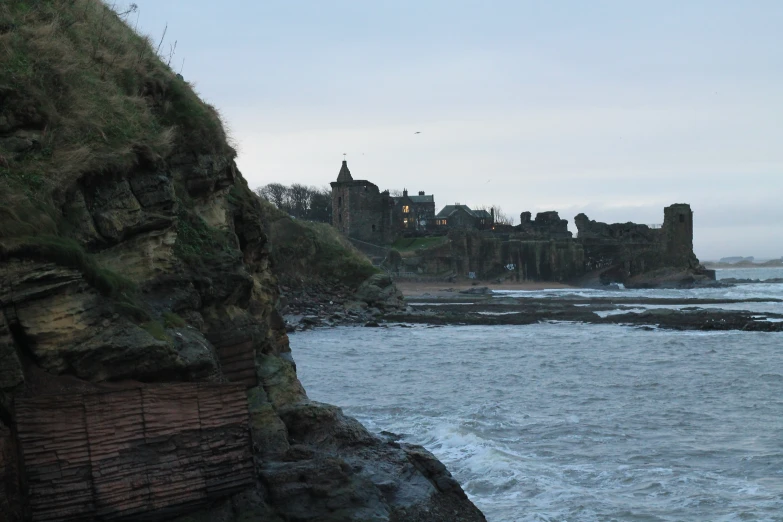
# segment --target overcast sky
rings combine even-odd
[[[173,64],[194,87],[223,113],[239,151],[238,164],[252,188],[274,181],[323,186],[336,179],[344,152],[355,179],[368,179],[383,189],[423,190],[434,195],[437,208],[456,202],[472,205],[496,204],[517,218],[521,211],[556,210],[572,224],[579,211],[598,221],[661,223],[664,205],[689,202],[694,210],[696,254],[703,260],[732,255],[783,257],[783,0],[527,1],[332,0],[296,1],[139,0],[138,29],[158,39],[168,23],[164,49],[177,40]]]

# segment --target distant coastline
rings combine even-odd
[[[783,259],[773,259],[764,262],[744,261],[733,263],[707,261],[703,262],[704,266],[709,269],[747,268],[760,268],[783,267]]]

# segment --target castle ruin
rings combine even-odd
[[[434,195],[409,196],[407,190],[396,198],[367,180],[354,180],[344,160],[337,181],[332,182],[333,226],[349,238],[376,245],[389,245],[403,235],[448,235],[448,241],[431,248],[395,258],[397,264],[391,270],[401,273],[437,276],[470,274],[481,278],[508,277],[519,280],[567,281],[597,274],[602,283],[619,282],[631,284],[642,275],[666,269],[671,273],[685,273],[713,280],[715,276],[701,266],[693,251],[693,212],[688,204],[681,203],[665,207],[663,224],[658,226],[630,223],[607,224],[593,221],[583,214],[574,217],[578,232],[576,239],[568,229],[568,222],[553,211],[538,213],[534,220],[530,212],[520,213],[520,225],[496,225],[493,213],[458,204],[447,205],[435,215]]]

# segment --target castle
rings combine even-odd
[[[391,196],[388,190],[381,192],[376,185],[366,180],[354,180],[344,159],[336,181],[331,183],[332,193],[332,225],[343,234],[350,238],[379,245],[389,244],[405,233],[445,231],[454,228],[471,228],[480,229],[491,228],[494,221],[493,213],[482,210],[472,210],[466,205],[446,205],[436,216],[434,196],[421,191],[416,195],[409,195],[408,190],[404,189],[401,196]]]
[[[398,197],[391,196],[389,191],[380,192],[376,185],[366,180],[354,180],[344,160],[337,179],[332,183],[333,225],[348,238],[378,246],[389,245],[402,236],[448,235],[448,242],[397,260],[394,271],[424,275],[473,274],[482,277],[510,276],[518,280],[570,280],[598,270],[602,282],[614,281],[632,284],[635,277],[663,268],[673,268],[713,280],[715,275],[704,271],[693,252],[693,213],[688,204],[675,204],[665,208],[663,225],[649,225],[629,223],[607,224],[593,221],[583,214],[576,215],[577,238],[568,229],[568,222],[553,211],[537,213],[534,220],[530,212],[521,212],[519,226],[496,224],[493,213],[458,204],[447,205],[436,215],[434,196],[419,192],[417,196],[409,196],[407,189]]]

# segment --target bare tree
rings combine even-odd
[[[514,217],[505,213],[499,206],[494,205],[490,208],[494,211],[494,220],[495,224],[508,225],[514,225]]]
[[[255,191],[258,196],[270,202],[290,215],[302,219],[331,223],[332,206],[330,187],[321,188],[299,184],[292,184],[290,187],[279,183],[271,183],[263,187],[257,188]]]
[[[514,225],[514,217],[507,214],[497,205],[493,205],[489,206],[485,205],[477,206],[472,210],[484,210],[492,214],[494,211],[494,223],[502,225]]]
[[[270,202],[280,209],[284,209],[287,207],[288,187],[279,183],[271,183],[256,189],[256,193],[262,198]]]

